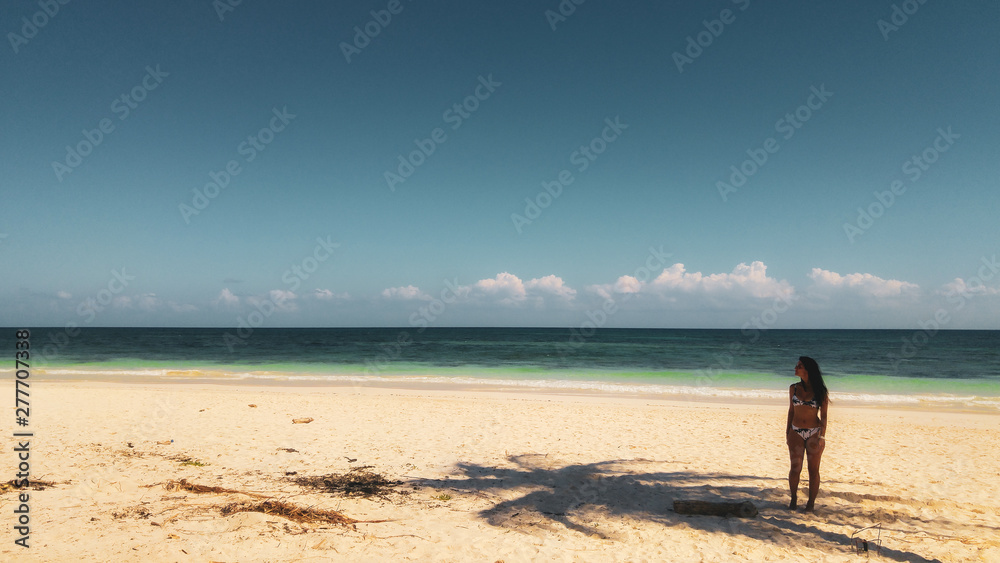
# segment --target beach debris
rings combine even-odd
[[[173,442],[172,438],[171,440],[159,441],[155,442],[159,445],[171,445]],[[131,443],[129,443],[129,447],[132,447]]]
[[[58,483],[39,480],[28,480],[26,486],[24,486],[24,480],[12,479],[2,483],[0,483],[0,493],[4,493],[10,490],[22,490],[26,488],[30,488],[33,490],[43,490],[47,487],[55,486]]]
[[[257,405],[255,404],[248,404],[248,407],[253,408],[257,408]]]
[[[298,523],[323,523],[353,527],[355,523],[362,522],[346,516],[339,512],[331,510],[316,509],[297,506],[286,502],[275,500],[268,500],[259,502],[249,502],[231,503],[221,507],[222,515],[227,516],[240,512],[258,512],[269,515],[281,516]],[[378,521],[364,521],[372,523],[384,522],[384,520]]]
[[[111,512],[111,516],[115,519],[123,519],[129,517],[145,519],[151,518],[152,514],[147,507],[141,506],[138,506],[127,508],[121,511],[115,511]]]
[[[691,500],[675,500],[672,505],[675,513],[689,515],[734,516],[745,518],[755,518],[758,514],[758,510],[756,506],[749,501],[735,502],[714,502]]]
[[[168,460],[179,462],[186,465],[192,465],[192,463],[186,463],[189,462],[194,462],[199,461],[194,458],[190,456],[183,453],[179,453],[172,455],[163,455],[164,458]]]
[[[353,463],[357,461],[357,458],[352,458],[345,456],[345,459],[347,459],[348,463]]]
[[[307,424],[315,420],[311,417],[307,417],[305,418],[301,418],[293,419],[292,422],[294,424]]]
[[[178,481],[170,480],[163,484],[164,488],[169,491],[184,490],[196,493],[233,494],[240,494],[257,498],[269,498],[268,496],[249,492],[219,487],[201,485],[188,482],[185,478]]]
[[[207,466],[210,464],[191,458],[186,458],[178,460],[182,466],[191,466],[202,467]]]
[[[297,450],[293,448],[284,448],[280,447],[276,450],[283,451],[290,453],[298,453],[298,450]]]
[[[852,544],[857,555],[865,555],[870,558],[871,551],[874,551],[877,555],[881,556],[881,532],[882,524],[878,524],[862,528],[852,533],[851,538]],[[870,530],[878,530],[874,538],[864,538],[861,533]]]
[[[391,492],[395,492],[394,487],[402,483],[398,481],[392,481],[377,473],[369,471],[373,466],[363,466],[351,469],[347,474],[332,474],[309,477],[297,477],[290,480],[301,486],[321,490],[326,492],[348,496],[358,496],[366,498],[374,496],[384,498]]]

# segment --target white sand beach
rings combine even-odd
[[[289,388],[179,384],[152,385],[37,381],[32,386],[30,478],[55,484],[30,493],[30,548],[14,545],[17,490],[0,493],[5,537],[0,556],[4,561],[505,561],[856,561],[851,533],[881,523],[881,561],[1000,561],[1000,458],[997,454],[1000,415],[831,406],[822,487],[815,514],[788,511],[785,404],[719,404],[601,396],[337,387]],[[395,482],[382,496],[351,497],[301,486],[292,479],[345,474],[362,467]],[[377,522],[346,525],[296,522],[275,514],[219,511],[226,504],[267,499],[315,509],[335,510],[352,519]],[[754,502],[760,513],[754,518],[678,515],[671,508],[677,499]],[[17,462],[11,437],[0,463],[12,479]],[[179,481],[241,492],[199,492],[167,485]],[[877,531],[868,529],[861,537],[874,540]],[[802,499],[809,479],[803,471]]]

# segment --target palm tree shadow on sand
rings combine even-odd
[[[792,541],[815,547],[829,544],[830,552],[850,549],[852,539],[849,534],[828,531],[810,524],[811,519],[829,528],[840,526],[855,530],[876,523],[867,518],[888,516],[893,521],[892,511],[864,509],[858,501],[876,499],[892,503],[919,505],[919,501],[899,497],[862,495],[835,491],[836,482],[825,481],[822,496],[839,498],[844,501],[808,516],[787,509],[788,496],[786,480],[781,478],[688,471],[660,471],[636,472],[636,465],[646,465],[652,470],[665,463],[646,460],[611,460],[588,464],[557,465],[545,455],[528,454],[507,457],[513,468],[487,466],[461,462],[456,466],[464,478],[435,481],[422,480],[423,484],[450,489],[497,501],[478,515],[491,525],[522,531],[555,532],[562,526],[581,534],[615,540],[615,533],[600,529],[591,523],[633,519],[673,526],[682,525],[715,533],[723,530],[734,536],[742,535],[765,542]],[[720,526],[720,516],[683,516],[672,511],[672,500],[736,501],[750,500],[760,509],[760,516],[751,519],[729,518]],[[881,554],[886,560],[915,562],[937,561],[915,553],[883,546]],[[976,527],[970,533],[984,533],[988,527]],[[853,498],[857,510],[843,504]]]

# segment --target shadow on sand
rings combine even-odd
[[[491,499],[493,506],[480,512],[480,516],[491,525],[513,529],[555,532],[561,526],[589,536],[615,539],[615,532],[607,532],[608,525],[597,526],[593,523],[631,519],[659,523],[665,526],[683,525],[710,532],[745,536],[765,542],[787,542],[789,538],[796,543],[830,551],[846,553],[852,546],[850,534],[828,531],[811,523],[822,524],[824,528],[842,527],[854,530],[876,523],[870,516],[886,517],[889,522],[904,521],[912,516],[886,508],[873,513],[870,507],[864,511],[858,501],[871,496],[836,492],[836,482],[826,481],[820,497],[837,497],[843,500],[838,506],[818,507],[815,514],[804,514],[787,510],[788,497],[786,479],[716,473],[654,471],[664,462],[637,460],[612,460],[589,464],[560,465],[543,455],[530,454],[509,457],[512,468],[495,467],[463,463],[457,466],[464,478],[422,482],[426,484]],[[680,515],[673,512],[671,502],[676,499],[719,501],[752,501],[760,511],[760,517],[748,519]],[[913,562],[937,561],[914,553],[883,546],[881,554],[887,560]],[[891,504],[921,505],[920,501],[878,495],[878,500]],[[638,473],[635,467],[645,465],[652,471]],[[855,503],[857,511],[844,506],[843,502]]]

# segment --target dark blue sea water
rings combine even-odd
[[[733,330],[647,329],[601,329],[591,332],[538,328],[429,328],[425,330],[382,328],[256,329],[249,336],[231,329],[150,328],[32,329],[31,344],[36,377],[101,380],[272,381],[290,382],[444,384],[498,387],[542,388],[580,391],[780,398],[794,378],[793,367],[801,354],[814,357],[820,364],[833,398],[907,402],[935,400],[971,406],[1000,407],[1000,331],[941,331],[933,334],[910,330],[772,330],[753,333]],[[2,329],[9,349],[13,351],[14,329]]]

